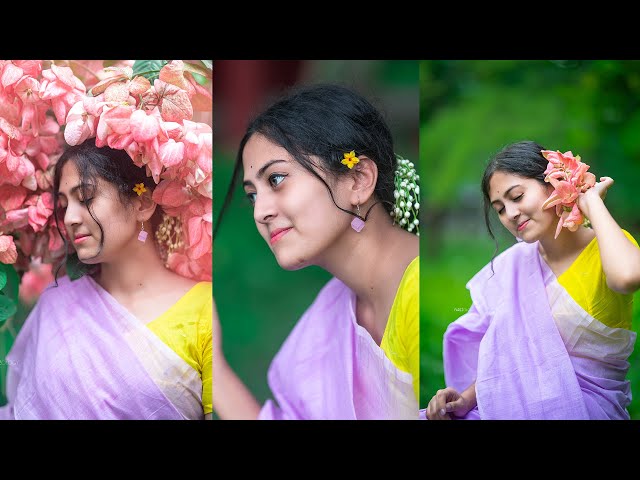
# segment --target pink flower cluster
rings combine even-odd
[[[66,118],[65,139],[69,145],[76,145],[95,135],[97,145],[126,150],[137,166],[144,166],[157,185],[152,198],[167,214],[179,218],[184,228],[184,249],[169,254],[168,267],[184,276],[200,280],[212,280],[212,127],[205,123],[192,121],[194,110],[211,111],[212,99],[210,92],[195,81],[186,64],[180,60],[174,60],[165,65],[152,85],[144,76],[133,77],[131,66],[106,68],[110,75],[91,88],[90,93],[72,106]]]
[[[59,259],[64,255],[64,244],[54,224],[52,186],[53,169],[63,150],[62,133],[60,127],[72,106],[86,93],[84,85],[74,75],[70,68],[53,64],[43,69],[43,62],[38,60],[7,61],[0,59],[0,262],[15,265],[16,270],[24,272],[30,269],[32,259],[37,258],[49,263]]]
[[[574,157],[571,151],[566,152],[543,150],[542,154],[549,162],[545,174],[545,181],[550,183],[554,187],[554,191],[541,207],[545,209],[555,206],[559,220],[554,239],[558,236],[563,227],[575,232],[586,220],[576,203],[579,194],[585,192],[596,184],[596,175],[586,171],[591,167],[582,162],[580,156]]]
[[[212,250],[211,233],[212,213],[212,130],[209,124],[193,121],[194,111],[211,111],[212,93],[194,80],[189,63],[178,60],[171,61],[163,67],[153,85],[143,76],[133,76],[132,61],[118,62],[104,69],[102,61],[63,61],[49,62],[38,60],[0,61],[0,262],[14,264],[17,271],[25,272],[42,263],[51,264],[64,256],[64,244],[54,224],[52,186],[54,166],[64,149],[61,126],[65,126],[64,139],[70,145],[75,145],[95,136],[96,145],[126,150],[136,165],[144,167],[157,184],[153,198],[167,213],[180,219],[183,226],[183,250],[172,253],[168,261],[170,268],[184,276],[200,280],[211,280]],[[35,276],[23,275],[23,281]],[[85,85],[92,86],[88,93]]]

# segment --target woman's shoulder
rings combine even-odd
[[[467,289],[470,285],[482,283],[492,280],[497,281],[501,276],[501,274],[512,272],[517,268],[532,266],[531,257],[537,250],[537,242],[532,243],[528,243],[521,241],[509,247],[483,266],[468,282]]]
[[[401,281],[403,283],[410,283],[419,282],[420,268],[420,257],[418,256],[412,260],[406,268]]]
[[[79,287],[85,287],[87,280],[84,276],[72,280],[67,274],[63,276],[55,279],[47,285],[41,293],[38,301],[58,296],[61,294],[71,294],[79,289]]]
[[[200,311],[202,317],[212,318],[213,299],[212,282],[208,281],[198,281],[189,279],[185,279],[175,283],[172,287],[184,293],[180,298],[182,304],[188,308]]]

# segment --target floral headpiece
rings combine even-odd
[[[420,192],[418,184],[419,177],[413,163],[402,157],[396,154],[397,166],[394,176],[394,181],[395,187],[394,193],[395,203],[390,213],[396,223],[411,233],[415,230],[415,234],[419,237],[419,221],[418,216],[420,196]],[[341,162],[351,170],[360,160],[356,155],[354,150],[345,154]]]
[[[52,187],[54,166],[64,150],[60,126],[64,126],[64,138],[69,145],[77,145],[94,136],[96,145],[126,150],[136,166],[144,167],[157,185],[151,198],[164,210],[165,218],[164,227],[174,227],[169,247],[165,249],[167,267],[184,276],[200,280],[211,280],[212,250],[211,234],[212,208],[212,129],[210,124],[194,121],[194,111],[210,112],[212,108],[211,83],[213,62],[153,61],[82,61],[0,60],[0,225],[0,290],[7,292],[2,278],[17,278],[16,272],[22,273],[21,291],[35,291],[25,283],[48,284],[39,277],[52,278],[51,265],[65,256],[64,243],[57,230],[54,219]],[[4,296],[0,294],[0,323],[5,317]],[[59,221],[60,230],[64,231],[64,225]]]
[[[415,234],[419,237],[419,223],[420,191],[418,183],[419,177],[413,163],[403,157],[396,155],[398,164],[394,178],[395,188],[394,192],[395,204],[394,208],[390,213],[396,223],[411,233],[415,230]]]
[[[541,209],[545,209],[555,206],[559,219],[554,238],[558,236],[563,226],[571,231],[576,231],[580,225],[590,227],[590,222],[579,209],[576,203],[579,194],[585,192],[596,184],[596,175],[586,171],[591,167],[582,162],[579,155],[574,157],[570,150],[563,154],[559,151],[541,150],[542,154],[549,162],[545,173],[545,182],[549,182],[554,187],[554,191],[544,203]]]

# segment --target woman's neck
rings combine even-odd
[[[149,241],[137,248],[129,250],[114,261],[102,263],[100,272],[96,281],[107,291],[112,294],[118,294],[131,297],[144,294],[155,287],[158,280],[164,279],[169,272],[164,265],[153,243]]]
[[[357,321],[370,332],[375,340],[379,341],[385,326],[399,284],[408,265],[419,253],[419,238],[392,224],[383,208],[379,208],[376,212],[372,211],[370,217],[362,231],[358,233],[350,229],[336,242],[335,247],[325,254],[318,265],[328,271],[350,288],[357,296]]]
[[[594,230],[580,227],[575,233],[563,228],[557,238],[554,239],[555,232],[550,232],[539,240],[539,250],[544,259],[549,263],[561,263],[565,260],[573,258],[589,244],[595,236]]]

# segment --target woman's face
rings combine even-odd
[[[254,217],[258,231],[269,245],[281,267],[288,270],[295,270],[313,264],[322,264],[322,258],[340,243],[340,237],[348,230],[352,217],[341,211],[333,204],[326,186],[297,162],[293,158],[287,151],[259,134],[254,134],[246,144],[243,153],[244,181],[244,190],[254,206]],[[330,181],[324,174],[320,174],[331,187],[337,205],[347,209],[352,208],[340,181]]]
[[[523,177],[510,173],[498,171],[492,175],[489,184],[489,195],[491,203],[504,227],[516,237],[528,243],[532,243],[546,236],[554,234],[558,219],[554,207],[542,211],[542,206],[552,192],[553,188],[542,184],[537,180]]]
[[[63,166],[58,194],[59,218],[63,218],[68,238],[75,249],[80,261],[89,264],[95,264],[114,260],[126,249],[135,244],[139,227],[132,210],[127,209],[120,201],[116,186],[99,178],[92,199],[83,198],[80,177],[75,163],[71,159]],[[102,236],[100,228],[87,209],[87,201],[89,201],[93,214],[100,222],[104,231],[104,242],[101,249],[100,243]]]

